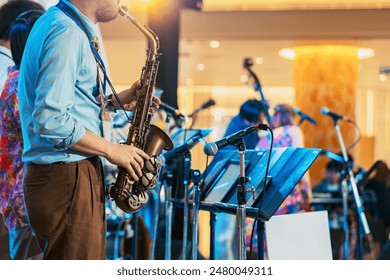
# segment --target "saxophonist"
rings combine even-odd
[[[25,202],[31,227],[35,234],[45,259],[105,259],[105,242],[106,234],[104,204],[104,192],[102,166],[99,156],[103,157],[112,163],[126,169],[134,181],[138,181],[145,161],[149,159],[148,154],[134,146],[114,144],[104,138],[104,129],[109,121],[108,110],[110,106],[119,109],[118,101],[114,98],[110,99],[105,93],[105,82],[107,78],[103,72],[95,38],[98,33],[95,24],[99,22],[109,22],[118,16],[118,0],[61,0],[59,4],[50,8],[36,23],[28,39],[21,65],[19,91],[21,122],[24,144],[23,160],[26,164],[24,175],[24,186]],[[129,89],[118,94],[125,108],[129,110],[135,105],[136,89],[139,83],[135,82]],[[156,109],[160,100],[154,99]]]

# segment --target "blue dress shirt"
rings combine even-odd
[[[69,148],[81,139],[87,130],[102,136],[101,105],[95,98],[98,94],[96,81],[97,77],[97,69],[87,36],[76,23],[54,5],[36,22],[29,36],[21,64],[19,86],[19,98],[21,122],[24,144],[23,161],[27,163],[46,164],[57,162],[73,162],[92,156]],[[80,18],[92,38],[97,36],[98,31],[94,23],[80,12],[69,2],[63,1],[73,9]]]

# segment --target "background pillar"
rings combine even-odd
[[[345,46],[327,45],[325,46],[302,46],[294,48],[296,55],[294,62],[294,82],[297,107],[302,111],[307,113],[315,118],[319,124],[317,126],[307,123],[303,124],[302,128],[305,138],[305,147],[319,148],[326,149],[334,153],[341,152],[340,146],[334,126],[332,118],[321,114],[321,108],[325,106],[332,111],[355,120],[355,93],[359,63],[357,55],[358,47],[352,46]],[[310,175],[313,186],[325,177],[325,165],[330,159],[325,156],[320,156],[310,169]],[[350,146],[356,139],[356,128],[350,123],[338,120],[346,147]],[[353,156],[353,150],[348,150],[349,154]]]

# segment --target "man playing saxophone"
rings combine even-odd
[[[98,156],[104,157],[112,163],[126,169],[133,180],[138,181],[141,175],[144,162],[150,158],[145,152],[135,146],[114,144],[103,137],[103,124],[107,120],[107,96],[105,96],[99,69],[98,55],[91,46],[90,39],[97,36],[96,22],[107,22],[116,18],[118,13],[118,0],[61,0],[59,5],[50,8],[35,25],[28,39],[20,71],[19,98],[24,145],[23,160],[26,164],[24,179],[25,202],[31,227],[36,235],[45,259],[105,259],[105,233],[104,192],[102,166]],[[130,109],[135,105],[137,82],[129,89],[118,94],[126,109]],[[118,100],[112,98],[111,106],[119,108]]]

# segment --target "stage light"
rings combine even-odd
[[[258,65],[260,65],[264,63],[264,61],[263,57],[256,57],[255,59],[255,63]]]
[[[216,40],[212,40],[211,42],[210,40],[210,47],[215,49],[218,48],[219,48],[220,44],[220,42]]]
[[[204,71],[206,67],[203,63],[200,63],[196,65],[196,69],[199,71]]]
[[[370,58],[374,56],[375,54],[374,50],[370,48],[359,48],[357,52],[358,58],[361,60]]]
[[[378,78],[379,80],[379,81],[383,82],[387,81],[387,75],[383,73],[381,74],[380,74]]]
[[[248,83],[249,79],[250,78],[246,75],[241,75],[240,80],[241,82],[245,84]]]
[[[294,60],[296,55],[295,50],[291,48],[284,48],[279,51],[279,56],[286,59],[290,60]]]
[[[375,51],[374,50],[370,48],[356,47],[356,54],[359,60],[362,60],[370,58],[374,56],[375,55]],[[279,51],[279,56],[286,59],[291,60],[295,60],[296,56],[296,50],[293,48],[284,48]],[[336,49],[340,46],[340,51],[343,47],[347,47],[346,46],[330,45],[325,45],[322,47],[327,48],[332,48]],[[301,46],[305,47],[307,51],[311,51],[310,46]],[[321,46],[320,45],[316,46],[313,46],[313,49],[317,48],[317,49]],[[297,48],[301,48],[302,47],[297,47]]]

